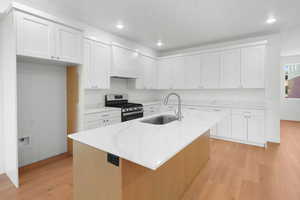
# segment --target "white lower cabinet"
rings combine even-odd
[[[232,139],[239,140],[247,141],[247,121],[243,113],[241,112],[233,111],[232,114],[232,133]]]
[[[185,109],[194,110],[204,111],[209,112],[222,112],[226,115],[223,120],[218,123],[210,129],[210,135],[214,138],[227,140],[235,142],[239,142],[249,144],[260,146],[264,146],[266,141],[265,140],[265,133],[264,126],[265,122],[264,117],[264,110],[244,109],[218,108],[205,107],[201,106],[184,106]]]
[[[238,109],[240,110],[233,110],[232,113],[232,139],[238,140],[244,142],[261,146],[265,144],[265,137],[264,122],[265,124],[264,115],[264,111],[258,110],[242,110]]]
[[[108,112],[85,114],[84,128],[85,130],[98,128],[119,123],[121,123],[121,113],[119,112],[114,111],[112,112]]]
[[[224,112],[226,113],[226,117],[220,122],[218,123],[216,129],[217,127],[217,136],[224,138],[231,138],[231,113],[230,109],[224,109],[219,111],[220,112]]]
[[[265,143],[265,136],[264,127],[265,129],[264,122],[264,117],[263,113],[257,113],[257,114],[250,116],[249,116],[247,120],[248,124],[248,141],[251,142],[262,144]]]

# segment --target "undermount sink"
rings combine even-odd
[[[173,121],[178,120],[178,118],[176,116],[172,115],[160,115],[162,116],[158,116],[143,120],[141,120],[141,122],[146,123],[157,125],[162,125],[167,124]]]

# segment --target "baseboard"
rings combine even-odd
[[[279,139],[277,138],[268,138],[267,142],[274,143],[278,143],[279,145],[280,141],[280,137]]]
[[[262,144],[250,142],[238,140],[227,138],[225,138],[217,136],[212,136],[211,134],[210,138],[221,140],[232,142],[244,144],[249,145],[263,147],[265,147],[265,144]]]
[[[68,152],[58,155],[55,156],[47,159],[36,162],[25,166],[20,167],[19,170],[20,173],[23,173],[30,170],[40,167],[44,166],[50,163],[64,159],[68,157],[69,157],[73,156],[69,153]]]

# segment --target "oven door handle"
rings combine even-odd
[[[123,116],[128,116],[132,115],[139,114],[143,113],[143,111],[134,111],[136,112],[124,113],[123,112]]]

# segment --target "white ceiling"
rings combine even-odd
[[[300,10],[300,0],[17,0],[18,2],[25,3],[40,9],[53,10],[77,19],[97,27],[116,34],[158,50],[164,51],[235,39],[275,32],[286,26],[293,26],[299,24]],[[275,16],[278,20],[278,23],[271,25],[265,24],[265,20],[271,15]],[[118,30],[114,27],[120,20],[126,27],[122,30]],[[162,40],[165,45],[159,49],[156,45],[157,40]]]

